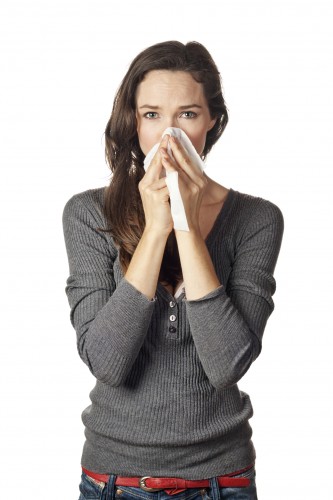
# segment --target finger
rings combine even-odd
[[[147,182],[147,179],[144,177],[139,183],[139,190],[142,196],[150,192],[157,191],[162,189],[167,186],[166,185],[166,178],[164,177],[159,178],[161,179],[154,180],[151,182]]]
[[[162,170],[162,165],[161,156],[159,150],[160,149],[157,149],[153,157],[146,170],[145,176],[144,177],[148,184],[155,180],[159,178]]]
[[[149,189],[153,191],[157,191],[163,189],[165,186],[166,188],[166,179],[167,178],[163,177],[150,184],[149,187]]]
[[[164,136],[161,142],[157,148],[156,152],[153,157],[146,171],[146,172],[145,176],[150,180],[157,179],[160,177],[162,169],[162,162],[160,150],[160,147],[166,147],[168,140],[167,136]]]
[[[167,149],[168,148],[160,147],[162,162],[163,167],[165,168],[168,173],[171,173],[177,171],[178,173],[179,180],[181,180],[184,185],[190,186],[195,181],[189,177],[185,171],[181,169],[175,160],[169,153]]]
[[[170,196],[168,187],[166,185],[162,186],[158,189],[152,189],[150,185],[144,192],[142,197],[143,205],[148,207],[151,202],[154,203],[163,201],[164,202],[169,202],[169,200]]]
[[[160,150],[161,158],[163,167],[169,172],[174,172],[179,170],[177,164],[173,158],[172,158],[168,152],[166,147],[162,146],[161,145]]]
[[[193,164],[192,160],[178,139],[172,136],[169,143],[174,157],[180,168],[195,182],[200,182],[203,176],[202,172],[199,172],[197,166]]]

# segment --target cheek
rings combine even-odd
[[[150,127],[149,128],[149,124],[139,124],[137,128],[138,137],[141,150],[146,155],[154,145],[161,141],[161,133],[157,132]]]
[[[205,145],[206,139],[206,132],[204,129],[203,131],[191,132],[187,133],[188,136],[199,155],[201,155]]]

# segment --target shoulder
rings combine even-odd
[[[273,202],[264,198],[250,194],[244,193],[231,189],[233,196],[233,214],[239,221],[239,223],[245,227],[249,224],[262,223],[264,222],[273,224],[279,226],[283,229],[284,225],[284,218],[281,209]]]
[[[227,219],[227,233],[237,249],[253,246],[259,251],[266,245],[278,251],[281,245],[284,231],[284,219],[283,214],[279,206],[273,202],[262,197],[230,189],[231,197],[229,201],[229,207]]]
[[[117,249],[111,234],[107,230],[107,224],[103,210],[104,199],[107,187],[103,187],[86,190],[72,195],[65,204],[62,216],[62,221],[65,240],[70,241],[74,240],[83,241],[88,241],[94,245],[98,243],[103,246],[106,245],[114,258],[117,253]]]
[[[100,187],[86,190],[82,192],[77,193],[71,196],[65,204],[63,211],[63,221],[70,217],[76,217],[85,214],[94,219],[97,223],[102,225],[104,222],[103,210],[104,196],[106,187]]]

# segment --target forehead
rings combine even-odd
[[[183,71],[159,70],[154,70],[147,73],[141,83],[137,86],[136,98],[138,105],[142,100],[151,99],[160,100],[172,98],[174,100],[182,100],[191,98],[198,101],[205,101],[202,83],[196,82],[190,73]]]

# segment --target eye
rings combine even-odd
[[[155,119],[157,117],[157,113],[155,112],[148,112],[144,114],[144,117],[150,119]]]
[[[197,117],[197,114],[195,112],[191,111],[186,111],[182,113],[182,116],[184,116],[184,118],[188,119]]]

